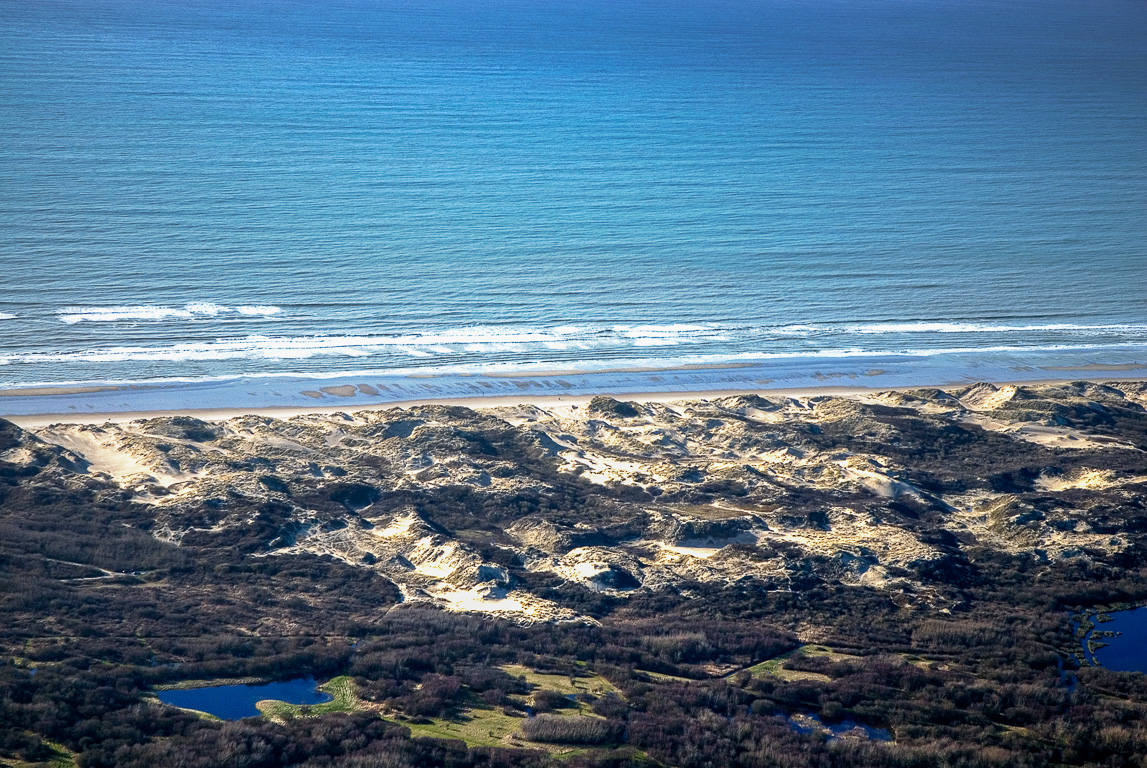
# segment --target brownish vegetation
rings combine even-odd
[[[0,420],[0,756],[29,761],[49,759],[54,742],[78,754],[80,766],[346,766],[677,766],[681,768],[792,766],[1144,766],[1147,751],[1145,675],[1078,666],[1072,612],[1080,608],[1147,601],[1145,454],[1133,449],[1068,450],[944,420],[920,411],[919,403],[943,402],[924,391],[881,405],[823,400],[818,419],[777,428],[804,450],[884,456],[914,493],[886,496],[857,485],[761,481],[744,472],[726,488],[685,479],[651,490],[585,479],[561,470],[562,456],[547,452],[538,432],[457,408],[405,415],[369,425],[378,441],[415,457],[462,451],[487,475],[400,484],[377,456],[358,465],[289,464],[252,452],[230,482],[180,496],[180,487],[142,489],[86,469],[81,458]],[[446,611],[439,602],[406,598],[389,574],[407,566],[306,551],[283,544],[317,532],[376,527],[413,509],[428,533],[477,553],[465,575],[557,606],[571,621],[522,621],[520,615]],[[154,703],[150,687],[186,679],[352,675],[366,712],[222,723]],[[738,540],[692,569],[641,572],[646,543],[606,565],[614,570],[595,583],[528,566],[543,544],[559,554],[592,547],[598,562],[643,536],[740,536],[739,517],[689,517],[688,505],[722,503],[723,493],[766,513],[774,539]],[[1071,388],[1008,400],[1023,420],[1147,447],[1147,412],[1130,396]],[[815,548],[841,524],[843,509],[876,517],[936,555],[891,566],[883,581],[858,582],[853,561]],[[464,721],[479,706],[519,716],[521,739],[496,747],[410,736],[420,722]],[[225,440],[224,430],[192,420],[156,420],[150,431],[187,448]],[[979,533],[969,534],[950,498],[971,492],[1008,494],[1011,506],[989,509]],[[891,741],[802,730],[792,720],[811,714],[830,726],[847,722],[890,734]],[[614,688],[546,687],[505,671],[511,665],[567,680],[606,679]],[[1025,541],[1069,541],[1073,530],[1122,544],[1050,553]],[[636,425],[642,411],[599,401],[593,419]],[[1082,468],[1110,471],[1117,482],[1087,487],[1039,480],[1079,477]],[[733,403],[706,410],[704,430],[731,430]],[[773,433],[752,424],[734,435],[744,445]],[[268,426],[301,441],[299,423]],[[579,749],[560,760],[547,750],[557,744]],[[747,564],[740,576],[717,570],[721,563]],[[643,517],[654,504],[678,516]],[[735,406],[765,411],[768,400]],[[437,425],[422,433],[413,416]]]

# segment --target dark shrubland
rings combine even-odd
[[[455,481],[426,484],[364,481],[363,472],[386,469],[376,456],[340,468],[315,460],[313,471],[291,477],[253,456],[248,496],[231,487],[180,510],[186,531],[168,537],[161,514],[106,478],[88,472],[70,455],[0,420],[0,452],[27,451],[26,461],[0,461],[0,758],[47,762],[59,746],[76,753],[79,766],[241,766],[502,768],[664,766],[683,768],[1098,766],[1140,768],[1147,764],[1147,677],[1080,665],[1072,614],[1082,609],[1147,601],[1146,510],[1142,484],[1097,491],[1047,491],[1038,478],[1067,477],[1089,466],[1078,456],[897,407],[823,401],[818,424],[747,425],[812,450],[878,453],[903,465],[900,478],[920,491],[892,499],[850,489],[829,491],[795,483],[770,489],[782,524],[803,536],[831,536],[840,509],[897,524],[937,555],[888,568],[886,589],[846,583],[842,563],[779,538],[759,547],[739,541],[717,555],[762,563],[787,557],[800,567],[725,580],[690,577],[650,587],[615,579],[613,592],[524,568],[505,531],[518,520],[545,521],[564,552],[640,538],[654,506],[697,513],[683,539],[737,534],[714,501],[744,504],[749,482],[681,468],[682,485],[661,492],[588,482],[560,471],[543,437],[461,409],[427,409],[369,427],[354,439],[409,444],[498,464],[483,478],[529,477],[507,492]],[[580,621],[538,623],[447,611],[403,595],[375,561],[285,550],[301,535],[300,506],[313,529],[336,533],[369,517],[409,509],[433,531],[457,537],[517,588],[578,614]],[[363,711],[222,723],[156,703],[151,687],[193,679],[350,675]],[[1021,537],[1037,525],[1128,539],[1120,550],[1085,549],[1057,558],[1018,547],[991,547],[954,524],[941,494],[1007,493],[992,512],[998,536]],[[1130,444],[1145,445],[1143,414],[1099,389],[1087,392],[1101,408],[1020,397],[1009,407],[1027,418],[1081,426]],[[470,747],[458,740],[411,737],[420,724],[473,724],[475,711],[510,716],[519,736]],[[177,449],[226,442],[220,428],[187,418],[157,421],[147,428]],[[644,407],[600,397],[589,408],[600,422],[640,419]],[[1130,477],[1147,474],[1140,452],[1110,451],[1108,470]],[[565,683],[530,684],[511,665],[602,688],[567,696]],[[744,398],[742,406],[774,412],[773,401]]]
[[[541,714],[524,721],[521,731],[529,741],[546,743],[596,745],[617,741],[624,729],[620,722],[587,717],[566,717]]]

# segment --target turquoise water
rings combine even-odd
[[[955,368],[1018,354],[1026,364],[1147,362],[1147,4],[1115,1],[762,0],[559,2],[464,2],[127,0],[0,2],[0,385],[393,373],[594,370],[897,355],[949,355]]]
[[[203,687],[190,689],[157,691],[158,698],[165,703],[180,707],[209,713],[224,720],[233,720],[260,715],[255,703],[264,700],[275,700],[292,704],[311,705],[330,701],[332,696],[317,690],[315,680],[309,677],[292,680],[253,685],[235,685]]]

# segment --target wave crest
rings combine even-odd
[[[63,322],[70,325],[82,322],[157,321],[211,318],[221,315],[236,314],[247,316],[268,316],[281,313],[283,309],[273,306],[242,306],[234,308],[207,302],[187,303],[182,307],[157,306],[149,305],[98,307],[68,307],[57,312],[57,317]]]
[[[829,354],[936,354],[1014,349],[1062,349],[1070,347],[1140,345],[1147,343],[1147,326],[1023,326],[1025,331],[1048,331],[1044,337],[1009,336],[1007,332],[1021,326],[992,326],[1001,336],[986,345],[945,335],[943,344],[928,341],[933,334],[980,333],[989,329],[981,326],[952,331],[958,324],[916,323],[858,327],[800,326],[774,326],[737,328],[699,325],[567,326],[545,328],[481,326],[401,334],[282,336],[259,335],[146,346],[117,345],[62,352],[42,352],[0,355],[0,363],[93,363],[252,360],[301,360],[320,357],[386,358],[391,365],[405,358],[436,359],[439,363],[517,357],[520,362],[542,359],[563,364],[583,358],[583,352],[615,357],[635,349],[691,347],[698,352],[744,355],[760,359],[781,356]],[[190,305],[178,312],[204,316],[228,310],[217,305]],[[147,316],[117,307],[115,317]],[[886,337],[872,344],[858,343],[865,337]],[[259,307],[260,312],[272,313],[273,307]],[[812,340],[791,342],[794,337]]]

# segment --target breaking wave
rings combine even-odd
[[[968,324],[918,323],[853,326],[726,327],[682,324],[662,325],[560,326],[548,329],[480,326],[421,333],[289,336],[258,335],[157,345],[112,345],[76,350],[0,355],[0,363],[64,363],[173,362],[239,360],[301,360],[318,357],[385,358],[389,365],[411,358],[447,363],[455,360],[494,361],[513,358],[519,363],[543,359],[555,364],[584,358],[586,351],[613,358],[643,348],[694,347],[699,352],[765,359],[778,356],[873,354],[927,354],[1017,349],[1046,350],[1102,345],[1106,347],[1147,343],[1147,326],[984,326]],[[991,344],[929,343],[932,334],[985,333],[997,333]],[[102,319],[151,317],[131,308],[116,308],[98,316]],[[180,311],[190,315],[238,311],[215,305],[190,305]],[[275,307],[246,307],[248,314],[274,314]],[[889,343],[863,343],[866,336],[892,337]]]
[[[306,318],[302,333],[226,335],[224,328],[285,314],[284,321],[269,327],[295,329],[302,317],[273,305],[192,303],[176,307],[148,305],[70,308],[39,316],[23,311],[13,327],[22,328],[25,321],[104,324],[79,334],[60,327],[34,345],[0,345],[4,386],[26,386],[29,381],[56,380],[88,381],[234,377],[310,375],[336,368],[350,370],[476,373],[484,371],[587,370],[756,365],[771,361],[832,358],[927,357],[948,355],[1083,354],[1117,353],[1120,365],[1147,349],[1147,324],[1097,324],[915,321],[764,324],[745,323],[511,324],[412,330],[408,332],[313,333],[316,318]],[[190,320],[201,321],[172,328],[156,325],[140,330],[144,322]]]
[[[1147,325],[1085,325],[1063,324],[1039,324],[1017,325],[961,322],[910,322],[906,323],[879,323],[841,326],[843,330],[851,333],[866,334],[923,333],[1007,333],[1041,331],[1080,332],[1094,332],[1147,331]],[[811,329],[816,326],[805,326]]]
[[[246,316],[268,316],[282,313],[281,308],[273,306],[241,306],[233,308],[213,303],[189,303],[181,307],[157,306],[148,305],[99,307],[67,307],[57,312],[57,317],[63,322],[70,325],[85,322],[158,321],[213,318],[221,315],[234,314]]]

